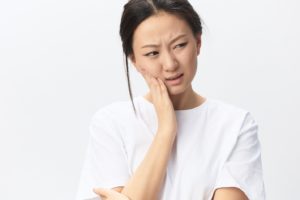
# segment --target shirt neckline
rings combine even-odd
[[[200,104],[200,105],[190,109],[180,110],[175,110],[175,113],[178,114],[182,114],[187,113],[194,112],[204,109],[207,105],[210,100],[208,97],[204,97],[205,99],[205,101]],[[153,108],[154,108],[154,105],[145,98],[144,97],[143,95],[139,95],[138,98],[142,100],[141,101],[145,102],[145,104]]]

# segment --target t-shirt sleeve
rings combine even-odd
[[[236,187],[240,189],[245,193],[249,200],[265,200],[265,191],[263,177],[261,157],[261,152],[260,143],[258,137],[258,125],[252,116],[248,111],[244,118],[240,131],[233,149],[232,150],[222,168],[218,176],[216,185],[214,189],[224,187]]]
[[[83,165],[76,198],[78,200],[93,200],[102,199],[93,192],[93,188],[98,187],[107,188],[111,188],[120,186],[124,186],[130,177],[129,173],[126,153],[121,135],[119,124],[108,115],[108,113],[102,111],[95,114],[92,119],[89,126],[90,137],[89,140],[85,160]]]

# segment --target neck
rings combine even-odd
[[[174,110],[185,110],[194,108],[202,104],[205,100],[205,98],[204,98],[193,91],[192,87],[190,87],[190,88],[183,92],[183,93],[172,95],[169,94],[169,96],[174,108]],[[151,95],[149,91],[145,96],[145,98],[149,100],[152,103]]]

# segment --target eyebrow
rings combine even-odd
[[[170,44],[174,43],[176,41],[181,38],[186,36],[186,34],[183,34],[179,35],[173,39],[171,40]],[[153,47],[157,47],[160,45],[152,44],[148,44],[141,47],[142,48]]]

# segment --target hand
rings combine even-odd
[[[170,99],[167,88],[163,81],[161,79],[153,77],[149,73],[145,72],[141,71],[150,89],[151,98],[155,108],[158,120],[158,129],[164,132],[165,133],[166,132],[172,134],[175,138],[177,131],[177,123],[176,116],[172,102]]]
[[[131,200],[128,197],[123,194],[116,191],[112,189],[96,188],[94,188],[93,191],[98,195],[102,198],[100,199],[107,200]]]

